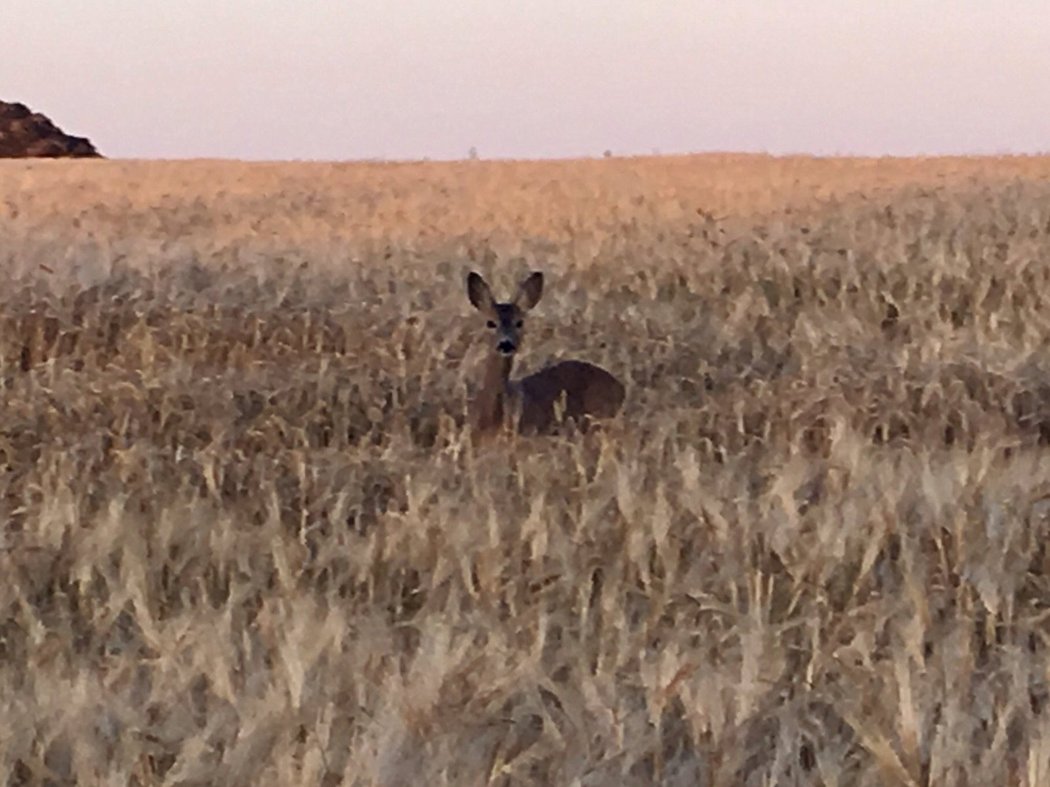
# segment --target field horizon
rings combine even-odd
[[[0,782],[7,784],[706,784],[1050,784],[1050,456],[1050,156],[881,158],[701,154],[688,156],[439,162],[0,161],[0,260],[8,279],[0,298],[0,568]],[[475,268],[504,294],[530,269],[548,278],[514,374],[566,357],[599,362],[627,384],[626,410],[600,431],[472,444],[463,418],[483,352],[483,323],[466,299],[464,276]]]

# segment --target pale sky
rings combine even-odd
[[[1050,4],[1037,0],[427,0],[0,0],[0,99],[23,101],[70,133],[87,136],[109,157],[274,159],[461,158],[474,146],[482,158],[596,156],[608,149],[618,154],[719,151],[891,155],[1050,151]]]

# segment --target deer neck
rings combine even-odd
[[[484,430],[495,429],[502,425],[506,411],[506,402],[509,379],[514,357],[494,352],[489,354],[484,366],[482,384],[475,401],[475,416],[478,427]]]

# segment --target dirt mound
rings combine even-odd
[[[39,113],[32,112],[23,104],[0,101],[0,158],[18,158],[41,157],[51,158],[68,157],[102,157],[88,139],[69,135],[54,125],[50,119]]]

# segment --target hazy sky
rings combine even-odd
[[[1050,151],[1050,4],[1035,0],[520,0],[0,0],[0,99],[21,101],[48,115],[68,132],[88,136],[109,157],[229,157],[253,159],[462,158],[473,145],[482,157],[533,157],[717,150],[879,154]]]

